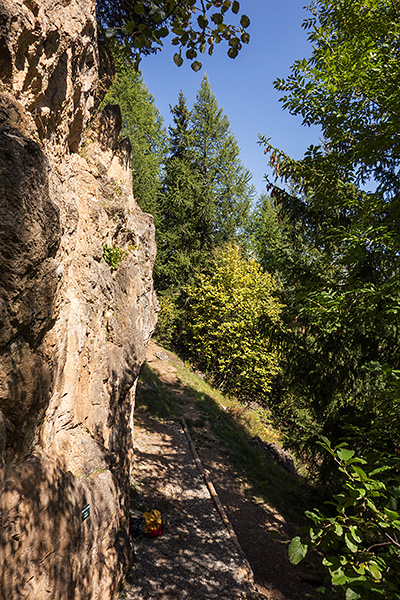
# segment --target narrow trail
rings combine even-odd
[[[163,535],[155,539],[142,538],[134,543],[136,560],[128,576],[126,585],[119,600],[215,600],[302,600],[316,589],[311,576],[304,568],[293,567],[287,557],[287,541],[295,534],[295,528],[277,511],[258,498],[253,497],[248,488],[236,478],[224,452],[211,430],[205,424],[201,439],[207,438],[207,443],[197,448],[202,463],[209,474],[242,548],[244,555],[240,553],[218,514],[204,481],[196,467],[187,439],[179,423],[159,420],[140,410],[140,405],[135,414],[135,487],[132,491],[131,508],[134,515],[138,516],[146,510],[158,509],[162,513],[165,527]],[[192,420],[198,418],[195,403],[178,379],[175,357],[152,342],[148,346],[147,362],[151,368],[174,395],[185,417]],[[138,387],[139,406],[142,390]]]

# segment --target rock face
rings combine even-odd
[[[155,249],[152,217],[141,212],[132,194],[128,140],[118,143],[121,117],[118,107],[109,107],[93,116],[99,67],[94,0],[0,0],[0,276],[0,600],[79,600],[112,598],[129,561],[127,506],[132,446],[132,423],[136,381],[156,319],[156,301],[151,280]],[[104,259],[104,246],[122,259],[114,270]]]

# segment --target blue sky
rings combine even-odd
[[[302,20],[308,16],[302,0],[240,0],[241,12],[250,16],[251,24],[248,30],[251,36],[250,44],[244,47],[237,58],[233,60],[226,55],[227,47],[221,43],[212,57],[203,54],[199,59],[203,62],[203,69],[196,74],[190,67],[190,61],[185,62],[179,69],[173,62],[172,57],[176,49],[166,40],[163,51],[154,56],[144,57],[140,65],[146,85],[155,98],[156,103],[168,126],[171,120],[169,106],[176,104],[180,88],[187,99],[189,108],[193,104],[204,73],[208,76],[211,86],[220,106],[228,116],[231,126],[240,146],[242,163],[253,173],[253,182],[259,194],[265,191],[264,176],[269,170],[267,160],[257,142],[259,133],[271,138],[272,144],[295,158],[301,158],[309,144],[318,143],[320,134],[318,129],[301,126],[301,118],[295,117],[284,111],[278,99],[280,94],[273,88],[273,82],[277,77],[284,78],[290,73],[290,67],[295,60],[310,56],[312,51],[305,32],[301,26]]]

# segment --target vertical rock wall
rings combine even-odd
[[[152,268],[155,252],[154,234],[151,217],[141,212],[132,195],[128,141],[118,142],[121,119],[118,107],[110,107],[92,118],[99,69],[94,0],[0,0],[0,328],[0,600],[75,600],[112,598],[129,560],[129,540],[127,534],[127,500],[132,442],[131,426],[136,380],[156,318],[156,303],[152,283]],[[112,271],[102,256],[104,245],[125,251],[117,269]]]

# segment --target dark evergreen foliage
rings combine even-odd
[[[192,111],[188,111],[183,93],[179,95],[178,104],[171,109],[175,121],[170,129],[170,154],[165,163],[165,174],[163,190],[159,205],[160,219],[157,233],[158,255],[155,272],[158,290],[175,289],[190,282],[194,274],[206,266],[214,248],[228,241],[238,240],[248,217],[249,206],[253,191],[250,183],[251,175],[242,165],[236,140],[231,130],[228,118],[224,114],[211,90],[207,77],[204,77]]]
[[[156,222],[158,218],[158,198],[160,191],[163,165],[167,152],[167,137],[162,118],[155,104],[154,98],[147,89],[141,76],[132,65],[127,65],[119,53],[115,60],[117,70],[115,78],[102,103],[102,107],[109,103],[118,103],[121,109],[123,124],[120,138],[129,137],[132,149],[131,155],[132,183],[134,196],[143,210],[152,214]]]

